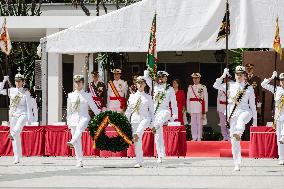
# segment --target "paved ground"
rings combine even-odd
[[[93,187],[106,189],[111,188],[136,188],[140,189],[145,188],[167,188],[171,189],[176,188],[240,188],[244,189],[251,188],[261,188],[265,189],[278,188],[284,188],[284,166],[277,166],[277,160],[269,159],[261,159],[257,160],[251,159],[244,159],[242,168],[240,172],[233,172],[232,159],[222,158],[169,158],[161,165],[157,166],[154,159],[145,159],[144,167],[139,169],[132,168],[136,160],[129,158],[110,158],[106,159],[102,158],[88,158],[84,161],[85,167],[81,168],[74,167],[75,162],[74,158],[60,157],[32,157],[24,158],[24,162],[19,165],[11,165],[12,157],[0,157],[0,188],[31,188],[35,187],[40,188],[48,187],[59,188],[67,188],[71,187],[76,188],[89,188]]]

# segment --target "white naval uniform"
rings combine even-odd
[[[10,88],[8,92],[10,100],[9,116],[10,126],[10,133],[14,140],[12,142],[14,157],[15,162],[19,162],[22,157],[21,131],[27,122],[31,122],[32,118],[31,99],[30,92],[26,90],[23,88]],[[13,108],[12,109],[13,104],[12,102],[15,98],[20,97],[19,103]],[[3,91],[5,81],[4,83],[0,83],[0,90]]]
[[[109,83],[108,84],[107,101],[108,106],[108,110],[119,112],[121,112],[124,110],[119,106],[121,106],[121,102],[118,100],[111,100],[111,98],[116,97]],[[125,98],[127,97],[128,87],[127,82],[123,80],[119,79],[120,80],[114,80],[113,83],[117,90],[120,96]]]
[[[226,109],[226,92],[224,91],[218,90],[217,103],[217,110],[219,117],[219,125],[221,129],[221,133],[223,137],[223,140],[229,140],[230,138],[229,134],[229,130],[226,126],[226,117],[225,113]],[[223,85],[226,85],[224,82]]]
[[[284,136],[284,108],[282,108],[282,109],[279,116],[276,121],[276,130],[277,138],[278,152],[279,160],[282,161],[284,160],[284,144],[282,144],[279,142],[280,138]],[[274,86],[269,84],[269,82],[272,80],[268,79],[264,79],[264,80],[261,84],[262,87],[267,90],[273,93],[274,95],[275,103],[275,107],[278,107],[279,104],[283,95],[284,95],[284,88],[283,88],[279,86],[276,87],[276,91],[274,94]],[[275,115],[277,112],[279,110],[275,110]],[[273,117],[275,118],[276,115]]]
[[[135,145],[135,149],[136,159],[137,163],[141,165],[143,161],[142,139],[143,133],[145,128],[150,127],[151,122],[154,118],[154,106],[153,102],[152,97],[144,92],[140,92],[138,91],[135,93],[130,95],[128,102],[128,105],[125,114],[132,126],[133,135],[137,134],[139,138],[137,143],[136,141]],[[139,106],[135,112],[135,107],[139,99],[140,103],[141,102]]]
[[[81,139],[82,133],[87,127],[90,120],[89,112],[88,111],[90,106],[91,109],[95,114],[96,115],[100,113],[100,111],[94,102],[90,93],[84,92],[83,90],[79,91],[78,92],[77,90],[73,92],[68,94],[67,105],[67,124],[68,126],[71,130],[72,138],[70,142],[74,147],[75,149],[76,158],[78,162],[82,161],[83,156],[82,149],[82,144]],[[77,109],[74,108],[77,101],[78,102],[79,97],[79,105]]]
[[[161,84],[156,84],[154,88],[154,111],[157,109],[155,113],[155,117],[153,127],[155,127],[156,128],[155,141],[158,157],[158,158],[162,158],[165,157],[165,150],[163,136],[163,125],[171,119],[171,121],[173,121],[178,118],[178,113],[176,97],[174,89],[172,87],[168,87],[166,91],[167,84],[159,85]],[[162,93],[165,92],[165,96],[158,108],[157,108],[158,104],[158,100],[156,98],[157,94]],[[172,119],[171,117],[171,113],[169,105],[171,102],[172,115]]]
[[[195,140],[201,140],[202,138],[202,130],[203,126],[201,126],[207,124],[205,123],[206,117],[202,117],[205,116],[206,116],[206,114],[203,115],[202,109],[202,105],[200,101],[194,101],[190,99],[196,99],[196,97],[204,100],[205,112],[206,113],[208,110],[208,94],[206,86],[202,85],[203,84],[200,84],[196,85],[191,85],[188,87],[187,98],[187,111],[190,113],[191,117],[191,127],[192,139]],[[192,90],[193,87],[194,93]],[[194,94],[195,92],[195,96]]]
[[[253,117],[254,123],[257,119],[257,114],[255,102],[255,97],[254,90],[252,86],[249,86],[246,90],[241,100],[229,122],[230,126],[230,134],[232,147],[232,151],[234,162],[236,166],[241,164],[241,150],[240,141],[237,141],[235,137],[232,136],[235,134],[242,135],[245,129],[245,126]],[[233,99],[236,95],[238,92],[243,90],[246,84],[243,81],[242,83],[236,82],[230,82],[229,86],[228,87],[228,107],[227,114],[228,112],[228,117],[230,116],[233,109],[235,103]],[[214,84],[213,86],[214,88],[222,91],[226,91],[226,85],[221,84],[223,80],[222,78],[218,78]]]

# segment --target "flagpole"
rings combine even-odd
[[[7,118],[9,122],[9,98],[8,87],[6,87],[6,97],[7,111]],[[5,54],[5,63],[6,75],[8,75],[8,56],[9,55]],[[11,87],[10,84],[9,77],[8,79],[7,83],[8,81],[8,86]]]
[[[274,66],[274,71],[277,71],[277,52],[275,51]],[[275,104],[275,97],[273,94],[271,109],[272,112],[274,112]],[[276,91],[276,76],[274,79],[274,95]]]
[[[229,14],[228,16],[229,10],[229,4],[228,0],[226,0],[226,23],[225,27],[226,33],[225,31],[226,35],[226,68],[230,67],[229,66],[229,49],[228,44],[229,46],[228,35],[229,30],[228,26],[229,18],[228,20]],[[226,74],[226,120],[228,120],[228,109],[227,111],[228,103],[228,77]]]

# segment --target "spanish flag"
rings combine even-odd
[[[217,42],[221,39],[226,37],[226,33],[228,30],[228,35],[230,35],[230,17],[229,4],[227,8],[227,9],[222,21],[221,27],[220,27],[218,35],[216,41]]]
[[[6,23],[6,19],[5,17],[4,22],[1,30],[0,37],[0,47],[2,51],[3,52],[7,55],[9,55],[11,51],[12,47],[8,31]]]
[[[275,51],[276,52],[279,54],[280,58],[281,61],[282,57],[282,51],[280,37],[280,33],[279,28],[278,19],[277,17],[276,24],[276,29],[275,36],[273,44],[273,48]]]

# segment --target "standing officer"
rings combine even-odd
[[[202,131],[203,125],[207,124],[206,114],[208,110],[208,96],[207,89],[205,85],[200,84],[200,80],[201,76],[199,73],[193,73],[191,76],[193,80],[194,85],[189,85],[187,95],[187,110],[190,114],[191,116],[191,124],[192,140],[195,141],[201,141],[202,137]]]
[[[106,109],[107,97],[107,92],[105,84],[101,81],[99,79],[99,72],[97,71],[93,71],[91,72],[93,79],[93,81],[89,83],[88,89],[87,92],[91,93],[92,97],[98,108],[104,111]]]
[[[24,83],[25,79],[23,75],[19,73],[15,75],[15,86],[17,87],[13,87],[9,89],[8,93],[10,100],[9,112],[10,132],[9,137],[12,141],[13,150],[14,156],[14,162],[12,163],[16,164],[20,163],[22,156],[21,132],[23,128],[27,123],[32,121],[32,114],[31,99],[30,92],[26,89],[23,88]],[[4,79],[0,86],[0,91],[3,91],[4,86],[7,81],[9,80],[9,76],[4,76]]]
[[[83,163],[82,160],[83,156],[82,149],[82,143],[81,139],[82,133],[87,127],[90,120],[89,112],[88,111],[89,107],[91,108],[95,115],[100,113],[100,111],[94,102],[90,93],[84,92],[83,88],[84,86],[84,77],[81,75],[74,75],[73,79],[74,83],[75,91],[68,94],[67,105],[67,124],[68,126],[71,130],[72,137],[71,141],[68,142],[67,145],[72,148],[74,147],[77,161],[76,167],[83,167]]]
[[[116,69],[112,70],[112,72],[114,75],[114,80],[108,82],[108,110],[119,112],[123,112],[126,108],[126,99],[128,88],[127,82],[123,80],[121,80],[121,69]]]
[[[235,72],[235,76],[236,82],[231,82],[228,88],[228,109],[227,114],[228,112],[228,123],[230,127],[230,132],[233,158],[235,167],[234,170],[236,171],[240,171],[241,159],[241,148],[240,143],[241,137],[245,129],[245,125],[253,118],[253,124],[255,125],[257,122],[257,115],[255,101],[255,96],[253,87],[246,83],[245,82],[245,68],[242,66],[237,66]],[[226,86],[222,85],[222,82],[224,78],[229,75],[229,69],[225,68],[223,74],[220,78],[216,79],[216,81],[213,86],[215,88],[222,91],[226,91]]]
[[[128,101],[128,105],[125,114],[132,126],[133,135],[133,139],[135,144],[135,151],[137,164],[133,167],[137,168],[142,167],[143,157],[142,143],[142,139],[143,133],[145,128],[149,127],[151,122],[154,118],[154,106],[152,98],[153,97],[144,92],[146,85],[146,78],[142,76],[138,76],[136,82],[137,88],[137,92],[133,94],[130,94],[130,97]]]

